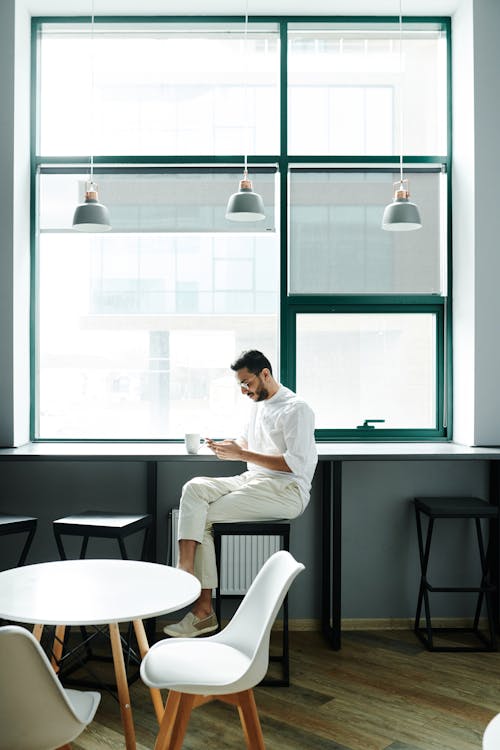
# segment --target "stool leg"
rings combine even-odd
[[[484,596],[486,603],[488,626],[490,640],[489,645],[492,649],[496,650],[496,634],[492,602],[492,592],[489,577],[489,572],[485,550],[480,519],[476,519],[476,528],[482,574],[480,588],[474,621],[473,628],[476,632],[479,627],[479,620]]]
[[[54,525],[53,527],[55,539],[59,554],[61,560],[66,560],[67,558],[62,542],[61,536],[55,524]]]
[[[151,533],[151,527],[147,527],[145,530],[142,548],[141,553],[141,558],[139,558],[143,561],[146,561],[146,559],[148,551],[148,544],[150,537]]]
[[[420,624],[421,611],[423,602],[424,582],[423,574],[424,568],[424,560],[423,541],[421,521],[419,510],[415,508],[416,525],[420,565],[420,570],[421,572],[420,577],[419,592],[418,596],[414,627],[415,631],[419,628]]]
[[[122,559],[126,560],[129,558],[128,557],[123,539],[119,536],[118,541],[118,542]]]
[[[215,604],[215,611],[219,627],[221,627],[221,592],[220,588],[221,550],[221,536],[217,533],[214,537],[214,543],[218,582],[216,587]]]
[[[482,534],[480,519],[476,518],[475,521],[476,531],[478,542],[479,556],[480,554],[481,576],[480,587],[473,625],[473,630],[478,631],[480,615],[482,608],[485,588],[487,585],[487,571]]]
[[[288,593],[285,597],[283,605],[283,643],[282,654],[283,678],[285,686],[289,686],[290,682],[289,651],[289,621],[288,598]],[[289,551],[290,541],[290,537],[289,528],[282,534],[282,549]]]
[[[36,524],[29,532],[19,559],[17,566],[19,567],[24,565],[27,555],[31,546],[32,541],[36,530]]]
[[[422,605],[423,602],[424,606],[426,624],[427,644],[429,649],[433,649],[433,642],[429,595],[427,585],[427,572],[430,553],[430,548],[434,522],[434,519],[430,518],[428,522],[425,545],[424,549],[421,519],[419,510],[416,507],[416,516],[418,543],[421,569],[421,577],[414,630],[419,634],[420,630],[420,620]]]
[[[289,650],[288,605],[288,593],[285,597],[283,604],[283,643],[282,656],[283,678],[285,686],[289,686],[290,680],[289,657]]]
[[[426,624],[427,636],[429,640],[429,647],[433,649],[433,636],[431,619],[429,595],[427,577],[427,572],[430,553],[431,540],[434,526],[434,519],[431,518],[428,523],[425,553],[424,560],[424,604]]]
[[[89,536],[84,536],[82,542],[80,553],[80,559],[84,559],[86,557],[86,553],[88,544]]]

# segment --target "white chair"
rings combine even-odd
[[[0,627],[0,750],[54,750],[60,748],[69,748],[69,743],[77,737],[93,719],[101,698],[99,693],[64,689],[39,643],[29,631],[19,626]]]
[[[500,714],[497,714],[489,723],[487,726],[483,736],[483,750],[499,750],[500,746]]]
[[[231,621],[224,630],[210,637],[192,639],[176,638],[161,641],[154,645],[146,655],[141,664],[141,677],[149,687],[170,689],[154,750],[179,750],[182,745],[192,709],[212,700],[220,700],[237,706],[245,737],[247,747],[252,750],[260,750],[265,747],[252,688],[260,682],[266,673],[269,661],[269,644],[271,628],[287,592],[294,579],[305,568],[287,551],[278,551],[267,560],[257,575]]]

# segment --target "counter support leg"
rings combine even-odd
[[[157,461],[146,461],[146,495],[147,513],[151,514],[152,518],[152,522],[148,542],[148,547],[145,559],[152,562],[158,562],[157,557],[157,514],[158,516],[157,501],[158,467]]]
[[[500,513],[497,518],[490,523],[488,554],[488,566],[495,589],[492,596],[493,600],[493,608],[496,633],[500,633],[500,600],[499,596],[500,576]],[[489,463],[489,501],[491,505],[500,506],[500,462],[492,459]]]
[[[323,542],[322,547],[323,552],[322,561],[322,610],[321,617],[323,633],[334,650],[339,650],[341,646],[341,513],[342,462],[333,460],[324,464],[323,472],[322,515]]]

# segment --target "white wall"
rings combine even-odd
[[[475,335],[475,289],[474,228],[475,193],[474,186],[474,71],[473,67],[474,57],[472,29],[473,25],[473,0],[466,0],[452,18],[453,158],[452,172],[453,230],[453,390],[454,440],[468,444],[474,444],[475,396],[475,364],[474,357]]]
[[[29,440],[29,265],[30,261],[29,238],[29,175],[30,29],[30,17],[25,9],[16,5],[15,0],[3,0],[0,4],[0,96],[2,104],[0,111],[0,342],[1,361],[0,372],[0,446],[21,445]]]
[[[474,8],[474,78],[475,100],[474,114],[475,144],[475,292],[476,296],[475,313],[476,340],[475,345],[475,445],[495,445],[500,443],[500,296],[498,289],[500,278],[500,255],[498,193],[495,183],[500,172],[499,126],[500,122],[500,91],[498,82],[499,70],[500,2],[496,0],[476,0]]]
[[[498,95],[498,41],[500,30],[500,3],[496,0],[464,0],[453,18],[453,194],[453,280],[454,322],[453,326],[454,418],[454,440],[471,445],[500,445],[500,349],[499,344],[500,296],[497,291],[500,274],[500,250],[498,246],[498,213],[494,182],[500,166],[500,150],[498,144],[498,124],[500,120],[500,99]]]

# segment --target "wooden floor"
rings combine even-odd
[[[291,684],[289,688],[259,687],[255,692],[267,750],[387,750],[480,750],[482,734],[489,720],[500,711],[500,653],[431,653],[423,649],[411,631],[344,632],[342,651],[332,652],[318,632],[291,632]],[[220,703],[212,703],[193,711],[184,746],[185,750],[236,749],[245,747],[236,709]],[[73,750],[118,750],[124,747],[118,705],[111,695],[105,693],[93,724],[73,744]],[[130,687],[139,750],[153,750],[157,727],[148,692],[139,680]]]

